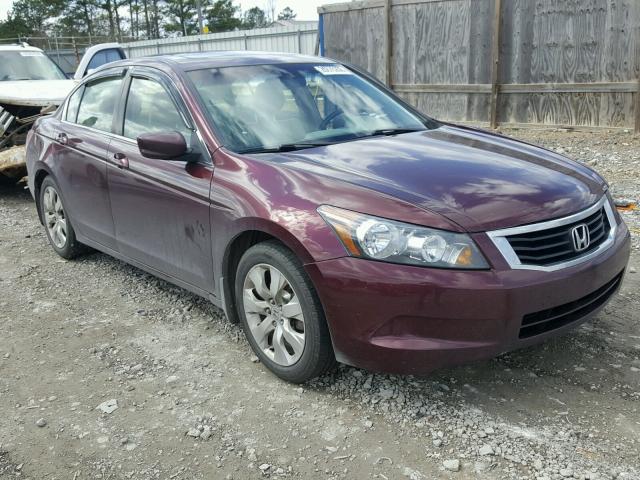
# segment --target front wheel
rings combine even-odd
[[[240,260],[236,276],[235,289],[237,304],[245,334],[254,352],[269,369],[282,379],[296,383],[302,383],[323,374],[336,364],[328,329],[321,306],[313,286],[302,266],[293,253],[277,242],[269,241],[251,247]]]

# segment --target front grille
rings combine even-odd
[[[593,312],[606,303],[607,301],[616,290],[620,283],[623,275],[622,272],[613,279],[590,294],[572,302],[548,309],[528,314],[523,317],[522,323],[518,337],[522,339],[538,335],[556,329],[574,322]]]
[[[547,266],[575,259],[596,249],[606,240],[611,228],[604,207],[587,217],[572,223],[548,229],[507,236],[506,238],[522,264],[542,266]],[[582,224],[586,224],[589,231],[590,245],[585,249],[576,253],[571,233],[573,228]]]

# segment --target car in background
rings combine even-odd
[[[36,119],[55,110],[82,78],[104,64],[126,58],[124,51],[117,43],[107,43],[89,47],[80,62],[73,78],[69,79],[59,66],[40,49],[26,44],[12,45],[0,45],[0,179],[4,176],[16,178],[24,176],[24,164],[20,159],[24,156],[22,150],[16,148],[9,151],[4,151],[9,148],[24,144],[28,130]]]
[[[256,355],[273,372],[287,381],[303,382],[328,371],[337,361],[372,370],[413,374],[489,357],[563,333],[597,314],[619,289],[629,257],[630,234],[614,206],[606,183],[595,171],[553,152],[484,131],[438,122],[418,112],[366,73],[326,58],[250,52],[215,52],[129,60],[105,66],[83,80],[54,115],[37,120],[27,144],[28,184],[53,251],[70,259],[93,247],[198,294],[224,309],[231,322],[240,322]]]

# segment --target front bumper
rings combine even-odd
[[[537,343],[549,337],[563,333],[597,314],[617,287],[614,279],[623,273],[628,261],[630,248],[629,232],[624,223],[620,223],[613,244],[600,255],[578,265],[552,272],[511,269],[502,259],[495,262],[490,271],[462,271],[435,269],[393,264],[346,257],[309,264],[306,268],[317,289],[326,314],[337,359],[341,362],[370,370],[406,374],[424,374],[439,368],[492,357],[498,354]],[[520,339],[522,322],[525,315],[569,304],[584,298],[610,283],[615,285],[601,303],[591,310],[552,330]],[[475,240],[490,258],[502,258],[486,235],[476,235]]]

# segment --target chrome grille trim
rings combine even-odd
[[[512,269],[522,269],[544,271],[554,271],[573,266],[587,261],[599,255],[613,244],[617,229],[617,225],[612,207],[605,194],[599,201],[587,209],[572,215],[558,219],[523,226],[497,230],[486,232],[489,237]],[[610,227],[607,238],[595,249],[579,257],[552,265],[545,266],[522,263],[506,237],[525,233],[529,233],[568,225],[588,217],[603,208],[607,217]]]

